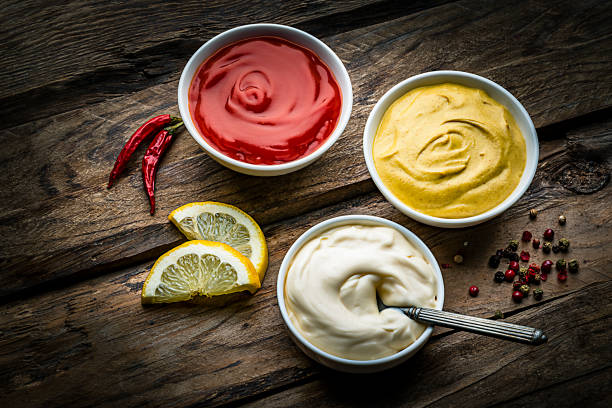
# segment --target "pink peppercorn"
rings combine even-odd
[[[469,288],[469,292],[470,296],[475,297],[477,296],[479,292],[479,288],[478,287],[473,285]]]
[[[516,261],[511,261],[508,268],[514,270],[515,272],[519,270],[520,268],[520,266],[518,262]]]
[[[534,249],[538,249],[540,246],[540,240],[538,239],[533,239],[532,244],[532,245]]]
[[[536,272],[530,269],[527,273],[526,276],[526,280],[528,283],[532,283],[535,281],[536,273]]]
[[[550,260],[545,260],[541,265],[541,271],[544,273],[548,273],[551,271],[553,264],[554,263]]]
[[[548,241],[552,241],[554,237],[554,232],[553,230],[549,228],[550,229],[546,229],[543,235],[544,239]]]
[[[506,281],[511,282],[512,282],[516,274],[514,270],[510,269],[507,269],[505,273],[505,277]]]
[[[557,276],[558,280],[562,282],[566,281],[567,279],[567,273],[563,273],[563,271],[562,271],[557,274]]]
[[[521,261],[526,262],[528,262],[530,258],[530,256],[529,252],[525,251],[521,251],[520,256]]]
[[[524,231],[522,235],[522,241],[527,242],[529,242],[532,238],[532,233],[528,231]]]
[[[515,290],[512,295],[513,300],[516,302],[521,302],[522,299],[524,295],[523,294],[523,293],[518,290]]]
[[[546,281],[547,279],[547,274],[545,273],[543,273],[540,275],[541,281]]]

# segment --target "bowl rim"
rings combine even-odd
[[[380,192],[395,207],[403,213],[415,220],[432,226],[458,228],[470,226],[484,222],[497,216],[505,211],[519,200],[530,186],[536,172],[539,159],[539,144],[536,130],[530,115],[521,103],[508,91],[496,82],[475,74],[462,71],[446,70],[438,70],[414,75],[396,84],[379,99],[369,114],[363,133],[363,153],[369,173]],[[454,82],[450,77],[454,77],[461,81],[469,80],[485,85],[480,88],[492,97],[486,88],[491,88],[504,95],[507,99],[520,114],[527,128],[528,134],[521,132],[526,144],[526,161],[523,173],[516,188],[498,205],[480,214],[462,218],[445,218],[428,215],[413,209],[402,202],[392,193],[382,181],[374,164],[372,148],[379,123],[374,124],[374,118],[380,110],[384,110],[381,117],[391,104],[404,94],[415,88],[428,85],[414,84],[427,79],[441,79],[437,83]],[[534,147],[530,150],[528,146],[529,138]],[[498,102],[510,110],[506,104],[494,98]],[[399,95],[395,96],[400,90],[404,91]],[[519,118],[514,117],[518,122]]]
[[[235,27],[218,34],[202,44],[190,58],[184,67],[180,77],[177,89],[179,110],[185,126],[192,137],[208,154],[219,161],[241,169],[264,173],[272,173],[305,166],[323,155],[338,139],[343,132],[351,116],[353,104],[353,97],[352,82],[344,64],[334,51],[322,41],[316,37],[306,32],[293,27],[279,24],[263,23],[254,23]],[[208,144],[193,123],[189,108],[189,101],[182,97],[182,91],[187,87],[186,96],[194,75],[201,64],[222,47],[241,40],[265,35],[278,36],[312,51],[325,63],[336,78],[341,93],[342,101],[340,114],[336,126],[325,142],[314,151],[308,155],[292,161],[280,164],[255,164],[243,162],[227,156]],[[318,50],[284,37],[287,32],[317,46]],[[339,72],[334,71],[326,61],[327,57],[335,62]],[[238,33],[243,35],[225,44],[226,39]],[[187,72],[195,65],[194,73],[188,77]],[[257,32],[264,30],[269,30],[275,32],[267,34]],[[348,86],[342,87],[344,81]],[[338,74],[343,78],[338,78]]]
[[[416,246],[424,254],[426,259],[432,266],[437,282],[437,299],[435,309],[442,310],[444,302],[444,284],[441,270],[435,257],[427,245],[415,234],[400,224],[381,217],[366,215],[346,215],[332,218],[321,222],[308,229],[294,242],[284,257],[277,278],[277,301],[285,325],[297,340],[310,351],[325,359],[345,366],[362,367],[371,367],[382,366],[409,356],[419,350],[429,339],[433,330],[433,326],[428,326],[415,341],[405,348],[392,355],[372,360],[355,360],[343,358],[324,351],[315,346],[306,339],[293,324],[287,313],[285,299],[285,283],[290,264],[296,254],[306,242],[320,234],[334,227],[351,224],[364,225],[381,225],[393,228],[400,233],[410,242]]]

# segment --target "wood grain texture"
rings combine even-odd
[[[398,368],[377,374],[356,376],[323,370],[315,376],[315,381],[253,402],[244,406],[287,407],[325,406],[330,407],[350,406],[355,407],[384,406],[411,407],[455,407],[460,406],[481,407],[501,405],[506,406],[583,406],[607,407],[611,400],[604,384],[610,379],[610,361],[612,353],[607,344],[612,322],[610,318],[612,308],[606,298],[612,288],[612,284],[607,282],[590,286],[541,306],[518,313],[507,320],[520,324],[531,324],[542,328],[551,335],[548,344],[536,347],[503,343],[480,336],[458,333],[434,339],[416,356]]]
[[[526,0],[519,2],[359,0],[341,2],[263,1],[167,2],[76,0],[68,2],[10,1],[3,5],[0,34],[5,46],[0,71],[0,114],[5,128],[0,138],[0,407],[160,406],[169,407],[236,405],[276,407],[287,406],[610,406],[612,285],[610,157],[612,153],[612,5],[608,2]],[[322,38],[343,60],[353,81],[354,107],[349,125],[337,144],[316,163],[294,175],[256,179],[228,171],[203,154],[185,131],[179,135],[158,173],[158,213],[150,218],[138,168],[144,147],[112,190],[105,190],[109,170],[129,134],[147,118],[160,113],[176,113],[176,87],[183,64],[204,41],[233,26],[255,22],[274,22],[296,26]],[[504,311],[507,321],[544,328],[551,341],[535,348],[436,327],[429,343],[410,361],[393,370],[372,376],[351,376],[330,371],[309,360],[289,339],[276,304],[276,279],[283,256],[298,236],[318,222],[345,214],[370,214],[400,222],[424,240],[440,263],[445,263],[446,310],[492,318],[496,310]],[[539,129],[540,161],[534,182],[519,202],[491,222],[460,230],[445,230],[422,225],[400,214],[376,190],[363,163],[361,139],[366,118],[377,99],[394,84],[412,75],[436,69],[457,69],[481,74],[503,85],[523,103]],[[178,304],[144,307],[140,303],[141,286],[155,258],[184,239],[165,217],[183,203],[205,200],[223,201],[240,206],[262,223],[270,252],[270,265],[261,289],[254,295],[242,294]],[[488,256],[528,229],[538,236],[548,227],[571,240],[570,254],[547,255],[529,248],[534,262],[563,257],[579,259],[580,271],[561,284],[553,272],[543,284],[544,300],[513,303],[509,283],[493,283],[494,270],[486,266]],[[462,265],[451,261],[465,241],[469,242]],[[479,297],[470,298],[467,289],[473,283],[481,287]],[[536,220],[526,217],[531,207],[540,210]],[[566,226],[556,224],[560,213],[568,216]]]
[[[184,406],[195,404],[213,405],[249,399],[325,375],[325,371],[305,357],[290,340],[278,312],[275,290],[278,269],[285,253],[296,238],[312,225],[334,216],[359,213],[381,216],[403,224],[421,237],[441,263],[449,262],[465,240],[472,243],[463,263],[444,270],[446,310],[491,318],[498,309],[511,316],[533,308],[519,323],[544,326],[552,333],[551,353],[565,356],[575,337],[594,336],[585,354],[578,353],[569,364],[590,356],[606,345],[598,340],[609,329],[574,319],[575,315],[595,319],[594,314],[582,313],[581,302],[569,297],[585,289],[585,297],[598,302],[601,314],[609,313],[606,296],[588,291],[612,279],[608,266],[612,260],[610,251],[601,251],[611,240],[596,226],[610,224],[610,214],[606,210],[612,189],[609,185],[600,191],[586,196],[571,195],[542,207],[537,220],[530,222],[524,210],[508,211],[506,219],[463,230],[443,230],[419,224],[400,214],[377,193],[366,195],[268,226],[265,231],[270,252],[270,266],[262,287],[254,296],[243,294],[198,303],[145,307],[140,306],[140,288],[153,262],[147,263],[25,299],[11,302],[0,308],[0,375],[1,393],[9,402],[25,400],[28,406],[83,405],[84,394],[88,398],[86,404],[134,406],[139,405]],[[537,233],[554,223],[560,211],[567,215],[568,224],[557,232],[571,231],[572,247],[567,257],[579,258],[581,270],[562,284],[553,277],[541,285],[545,292],[544,302],[536,302],[531,296],[520,304],[512,302],[510,283],[496,284],[492,279],[494,271],[486,266],[487,256],[527,229]],[[455,376],[477,381],[475,366],[467,363],[472,360],[492,371],[501,354],[509,353],[508,364],[524,364],[516,358],[527,353],[534,362],[540,361],[527,347],[436,329],[433,342],[425,349],[424,365],[431,364],[431,356],[442,355],[438,361],[452,364]],[[453,376],[447,384],[435,383],[437,395],[445,395],[455,380]],[[470,298],[466,289],[473,284],[480,286],[480,296]],[[568,297],[567,301],[554,310],[546,309],[552,300]],[[540,252],[532,258],[540,263],[546,257]],[[474,355],[484,348],[484,357],[475,360]],[[541,322],[548,319],[558,322],[550,327]],[[426,370],[422,378],[433,378]],[[402,370],[411,371],[411,362]],[[435,344],[444,344],[442,352]],[[584,334],[574,331],[581,326]],[[559,328],[567,324],[567,332]]]
[[[374,403],[364,392],[354,395],[348,393],[351,384],[363,377],[348,377],[328,372],[305,358],[288,338],[277,311],[273,288],[268,285],[254,297],[240,295],[227,304],[218,300],[216,305],[181,304],[143,309],[139,304],[139,286],[143,273],[127,273],[107,281],[90,281],[75,288],[17,304],[3,310],[2,350],[0,354],[3,400],[10,405],[23,400],[23,406],[136,405],[181,406],[195,404],[211,405],[250,398],[299,381],[318,380],[311,397],[337,399],[343,403]],[[464,388],[486,378],[491,387],[518,367],[530,377],[539,371],[542,381],[534,382],[537,387],[549,385],[602,368],[602,364],[610,364],[605,340],[609,325],[610,306],[605,296],[610,290],[609,277],[606,284],[598,282],[576,292],[568,292],[523,314],[523,308],[511,305],[518,312],[507,321],[540,326],[548,332],[551,339],[548,344],[537,349],[461,333],[434,336],[431,342],[415,359],[396,370],[380,375],[380,387],[392,378],[397,379],[384,389],[390,403],[402,401],[407,394],[388,393],[400,381],[415,384],[402,389],[423,401],[438,396],[447,398],[460,391],[450,402],[465,398]],[[291,405],[301,400],[307,406],[315,400],[300,394],[293,399],[281,395],[281,400]],[[532,389],[531,385],[522,391],[510,386],[498,401]],[[418,378],[435,382],[428,386],[436,390],[435,395],[420,388]],[[479,361],[477,371],[468,361]],[[436,371],[447,373],[441,379]],[[449,299],[462,298],[451,293]]]
[[[239,25],[262,21],[295,24],[355,9],[373,2],[355,0],[343,2],[314,1],[309,8],[304,2],[265,1],[257,0],[247,3],[235,0],[211,2],[189,1],[172,3],[164,2],[130,1],[104,2],[93,0],[74,1],[67,7],[60,2],[16,1],[5,7],[1,36],[7,39],[6,69],[3,73],[2,98],[60,83],[84,79],[95,73],[111,82],[114,75],[131,73],[130,78],[123,78],[123,86],[132,81],[144,82],[141,86],[148,87],[147,79],[171,73],[166,68],[178,63],[163,60],[172,58],[181,60],[193,53],[200,44],[218,33]],[[129,90],[120,88],[114,93],[121,95]],[[24,21],[38,25],[23,25]],[[76,88],[72,82],[69,88]]]
[[[396,82],[410,75],[437,68],[456,68],[484,74],[505,86],[519,98],[533,115],[537,125],[546,126],[567,118],[607,108],[612,102],[612,69],[606,58],[612,50],[612,28],[607,24],[583,24],[586,20],[598,22],[612,12],[595,4],[562,3],[554,12],[538,13],[548,8],[537,2],[526,2],[506,8],[491,4],[477,7],[473,2],[459,2],[421,11],[390,21],[331,36],[326,39],[346,63],[354,84],[355,104],[351,121],[337,144],[317,163],[295,174],[268,179],[243,176],[222,168],[204,155],[185,133],[181,134],[162,164],[157,185],[159,208],[155,218],[148,217],[136,159],[127,169],[128,174],[110,192],[104,189],[107,174],[127,135],[145,118],[161,112],[175,113],[175,82],[150,87],[143,91],[12,128],[0,135],[0,143],[8,147],[0,153],[0,183],[5,187],[0,194],[0,284],[0,296],[6,296],[45,283],[74,276],[86,276],[154,257],[180,240],[179,234],[166,223],[165,214],[186,202],[209,199],[228,202],[242,207],[264,225],[374,190],[362,158],[361,134],[366,117],[377,98]],[[581,63],[581,70],[565,71],[567,60]],[[541,36],[554,22],[557,28],[553,35]],[[481,32],[483,27],[498,27],[502,31]],[[592,168],[580,170],[597,174]]]
[[[17,124],[63,112],[142,90],[157,84],[175,80],[189,58],[201,44],[221,32],[240,25],[255,23],[279,23],[295,26],[318,36],[324,36],[375,23],[448,2],[447,0],[405,2],[397,0],[378,1],[352,0],[339,2],[309,1],[210,1],[153,2],[140,0],[122,1],[81,0],[68,3],[29,0],[15,2],[4,7],[0,27],[0,37],[5,39],[4,69],[0,73],[0,116],[7,125]]]

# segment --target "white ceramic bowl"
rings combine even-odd
[[[474,74],[458,71],[433,71],[408,78],[396,85],[383,95],[373,108],[369,116],[364,130],[363,145],[365,160],[370,174],[377,187],[387,200],[403,213],[416,220],[426,224],[439,227],[458,228],[470,226],[484,222],[491,219],[505,211],[523,195],[529,186],[533,178],[537,167],[539,155],[539,145],[536,131],[530,116],[518,100],[510,93],[495,82]],[[514,118],[525,139],[526,147],[526,165],[519,183],[515,189],[505,200],[495,207],[485,212],[475,216],[455,219],[435,217],[416,211],[399,200],[383,183],[375,167],[372,154],[372,147],[378,126],[385,112],[394,101],[413,89],[424,86],[439,84],[448,82],[483,90],[495,100],[507,108]]]
[[[442,275],[437,261],[427,246],[413,233],[401,225],[383,218],[364,215],[351,215],[333,218],[320,223],[309,229],[296,240],[285,256],[281,265],[277,281],[277,295],[278,303],[282,317],[289,330],[290,336],[303,352],[314,360],[328,367],[341,371],[355,373],[368,373],[381,371],[395,366],[405,361],[415,354],[428,340],[433,330],[431,326],[426,329],[417,340],[406,348],[393,355],[378,359],[365,361],[342,358],[328,353],[311,344],[297,329],[288,316],[285,301],[285,283],[288,270],[295,255],[305,243],[329,229],[347,224],[370,225],[380,225],[394,228],[425,255],[426,260],[432,265],[437,282],[437,294],[436,309],[442,310],[444,299],[444,287]]]
[[[326,152],[336,141],[344,130],[351,114],[353,98],[350,78],[343,64],[336,54],[326,45],[321,41],[313,36],[300,30],[288,26],[273,24],[253,24],[234,28],[219,34],[202,45],[188,61],[181,75],[178,88],[178,103],[181,116],[188,131],[194,139],[208,155],[221,164],[240,173],[259,176],[274,176],[289,173],[300,169],[310,164]],[[338,82],[342,96],[342,105],[339,119],[335,129],[323,145],[307,156],[287,163],[272,165],[259,165],[242,162],[229,157],[218,151],[208,144],[200,134],[193,122],[190,113],[188,103],[188,93],[191,82],[200,65],[210,56],[222,47],[241,40],[260,36],[277,36],[304,47],[314,52],[330,69]]]

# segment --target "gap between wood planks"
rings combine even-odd
[[[62,79],[0,99],[1,113],[5,126],[13,127],[35,120],[43,119],[59,114],[142,90],[151,86],[176,81],[185,62],[204,42],[223,31],[232,27],[231,20],[226,28],[223,24],[211,33],[207,24],[197,28],[187,26],[187,33],[183,33],[177,38],[169,33],[163,33],[169,36],[160,43],[141,49],[134,53],[116,52],[110,54],[119,55],[118,60],[87,72],[79,73],[75,76],[68,72],[68,79]],[[458,1],[459,0],[421,0],[408,2],[401,0],[387,0],[359,6],[351,9],[349,5],[343,6],[339,3],[329,4],[336,9],[328,14],[313,12],[314,17],[300,22],[300,4],[287,3],[289,8],[295,7],[296,16],[280,15],[281,19],[290,21],[277,21],[278,15],[270,22],[288,24],[308,32],[323,39],[349,31],[381,23]],[[235,26],[252,22],[247,16],[234,22]],[[39,109],[33,112],[27,112],[27,107],[38,105]]]
[[[184,397],[193,403],[202,397],[212,404],[239,398],[303,378],[318,370],[303,357],[287,337],[277,311],[274,287],[277,270],[286,248],[303,230],[329,216],[350,213],[356,204],[365,213],[386,217],[415,229],[441,261],[453,256],[452,251],[466,239],[479,245],[476,252],[467,256],[463,266],[443,271],[448,297],[447,310],[489,317],[494,309],[513,310],[516,306],[509,297],[509,284],[498,285],[491,282],[491,271],[485,268],[481,254],[492,252],[526,224],[541,231],[549,220],[557,221],[554,213],[542,212],[536,221],[527,221],[526,212],[518,208],[510,214],[510,224],[486,224],[462,231],[441,231],[420,225],[400,215],[375,192],[365,199],[341,204],[328,211],[319,211],[270,228],[271,266],[263,287],[256,297],[242,296],[238,302],[220,303],[224,307],[177,304],[151,309],[140,307],[139,288],[147,273],[148,264],[86,282],[79,286],[6,306],[3,316],[9,319],[3,332],[8,371],[4,372],[7,384],[17,383],[21,392],[39,391],[43,395],[63,381],[67,388],[78,387],[79,373],[88,368],[99,368],[110,358],[119,370],[112,385],[132,380],[133,371],[125,372],[123,368],[140,371],[141,377],[150,379],[153,392],[168,379],[184,385],[200,383],[200,396]],[[583,200],[595,209],[596,217],[583,216],[569,208],[579,201],[575,195],[569,196],[565,207],[570,226],[586,223],[592,227],[579,229],[573,239],[577,254],[582,242],[589,247],[581,251],[581,258],[593,260],[583,272],[561,286],[555,281],[545,287],[547,298],[604,278],[597,274],[609,261],[598,252],[608,242],[600,234],[593,239],[589,236],[607,217],[601,215],[601,202],[611,191],[606,191]],[[475,275],[489,283],[479,298],[470,299],[465,292],[467,281],[473,282]],[[129,405],[126,400],[135,388],[127,385],[126,394],[89,390],[100,402],[110,396]],[[433,350],[446,349],[464,336],[439,336],[433,344]],[[162,365],[154,354],[176,352],[185,357]],[[201,354],[210,356],[199,369],[193,369],[189,361]],[[22,367],[21,349],[27,355],[26,367],[15,372],[9,367]],[[283,363],[266,365],[272,355],[280,355]],[[477,237],[497,236],[491,246]],[[230,366],[240,359],[242,363],[225,371],[211,370]],[[181,368],[182,376],[172,375],[171,370]],[[144,369],[161,373],[149,377]],[[253,322],[251,328],[244,330],[245,321]],[[74,349],[78,350],[79,360],[72,354]],[[57,368],[64,370],[56,376]],[[540,308],[549,308],[545,302]]]
[[[121,258],[115,261],[80,270],[72,274],[64,276],[26,288],[4,296],[0,297],[0,304],[4,304],[17,299],[23,299],[46,292],[71,286],[92,278],[111,273],[118,270],[150,261],[158,257],[184,240],[178,240],[155,247],[131,257]],[[261,224],[264,230],[272,226],[281,224],[293,220],[306,214],[320,212],[327,208],[333,207],[340,203],[375,193],[377,190],[373,182],[369,179],[337,188],[327,192],[332,198],[321,207],[310,209],[276,220],[269,224]],[[593,123],[603,124],[612,115],[612,107],[540,128],[538,132],[542,149],[543,142],[566,138],[566,134]],[[567,144],[566,146],[544,153],[540,160],[540,164],[558,155],[566,154]],[[516,203],[508,212],[521,211]],[[502,219],[498,217],[489,223],[501,223]],[[338,190],[343,190],[346,194],[333,194]],[[554,203],[547,206],[563,205]]]
[[[332,370],[323,367],[324,372],[315,372],[308,376],[300,379],[292,383],[287,383],[275,388],[269,389],[261,393],[238,399],[226,402],[220,402],[219,406],[244,406],[242,405],[256,406],[266,402],[264,400],[268,398],[284,392],[290,392],[298,387],[307,386],[318,381],[324,382]],[[510,322],[516,322],[517,318],[521,324],[520,320],[521,314],[529,313],[547,306],[553,307],[561,302],[565,302],[567,297],[572,298],[584,296],[583,292],[587,293],[593,291],[603,290],[601,289],[609,285],[610,281],[591,284],[581,288],[540,302],[508,313],[506,317],[513,316],[517,317]],[[539,391],[557,386],[568,382],[574,379],[590,376],[603,370],[609,369],[610,365],[573,376],[553,383],[535,387],[527,392],[521,391],[521,398]],[[470,382],[448,394],[443,395],[433,401],[429,401],[425,406],[435,405],[437,402],[450,396],[461,392],[496,374],[506,366],[517,361],[512,360],[496,371],[476,380],[475,382]],[[454,330],[435,335],[434,333],[427,344],[431,345],[451,335],[472,335]],[[353,379],[360,379],[368,375],[352,375]],[[344,376],[348,382],[351,375],[339,373],[338,376]],[[509,399],[504,401],[496,403],[496,405],[505,403],[514,399]],[[508,347],[512,347],[513,343],[507,343]],[[529,383],[539,384],[538,380]],[[275,405],[273,404],[264,404],[263,406]],[[503,340],[499,340],[503,345]],[[375,374],[369,376],[375,376]]]
[[[31,358],[36,358],[36,368],[29,366],[30,377],[35,378],[45,372],[54,373],[57,367],[55,363],[47,364],[37,360],[39,359],[51,358],[55,360],[62,356],[61,352],[56,350],[56,347],[64,346],[66,352],[74,347],[73,343],[78,346],[82,343],[63,338],[69,336],[72,330],[80,330],[84,333],[90,333],[89,336],[83,335],[83,342],[86,341],[91,352],[87,360],[100,360],[100,354],[105,354],[102,350],[106,347],[104,341],[113,343],[119,339],[112,334],[120,334],[116,327],[105,334],[99,335],[100,324],[105,323],[101,321],[96,324],[86,324],[85,322],[92,319],[91,313],[96,314],[95,310],[87,311],[90,307],[93,308],[101,299],[96,300],[95,296],[119,295],[121,298],[109,297],[105,299],[107,304],[120,304],[119,309],[115,310],[114,305],[110,310],[106,310],[104,305],[100,305],[102,311],[113,313],[118,313],[116,324],[121,325],[120,320],[134,316],[134,321],[127,323],[129,327],[139,327],[144,330],[150,326],[146,325],[147,316],[137,316],[141,313],[130,309],[139,305],[138,294],[138,287],[127,283],[141,281],[147,273],[140,267],[132,273],[130,271],[121,275],[117,275],[109,279],[103,278],[98,280],[100,287],[95,281],[90,285],[86,285],[75,291],[68,290],[56,297],[50,294],[46,294],[44,298],[16,304],[9,307],[5,310],[5,316],[10,317],[11,315],[18,316],[22,322],[14,326],[8,325],[4,331],[7,340],[12,347],[16,350],[20,348],[19,343]],[[241,387],[239,384],[233,384],[232,386],[215,391],[210,396],[211,401],[215,403],[233,396],[240,397],[246,395],[249,391],[265,389],[269,387],[276,386],[280,383],[286,383],[294,379],[298,380],[314,371],[311,369],[305,370],[295,369],[285,369],[285,372],[276,372],[253,378],[245,379],[246,384]],[[269,271],[269,275],[265,283],[265,291],[259,296],[259,301],[255,298],[246,297],[251,303],[256,301],[257,305],[252,312],[259,312],[259,304],[267,304],[268,309],[273,308],[276,310],[274,304],[273,293],[270,289],[274,286],[274,275],[277,269],[279,255],[273,263],[275,264],[274,269]],[[167,314],[172,309],[180,309],[184,307],[180,305],[168,305],[168,307],[160,308],[157,313],[151,313],[149,318],[162,319],[158,322],[163,325],[152,326],[148,333],[157,333],[162,327],[165,328],[169,318],[175,320],[171,316]],[[54,345],[50,350],[47,346],[48,353],[44,348],[41,351],[41,346],[46,343],[41,340],[32,342],[28,338],[23,336],[26,330],[30,330],[35,329],[33,334],[40,333],[45,333],[44,338],[51,340]],[[213,321],[204,324],[198,332],[202,332],[202,330],[211,331],[223,324],[227,320],[222,318],[218,321]],[[63,334],[64,330],[59,327],[52,329],[45,329],[45,325],[49,321],[55,322],[61,326],[63,320],[69,323],[67,327],[68,333]],[[67,372],[63,373],[64,377],[64,381],[70,382],[69,377],[74,379],[74,375],[70,375],[70,368],[75,362],[63,367]],[[27,318],[28,314],[41,309],[45,310],[49,312],[37,317],[36,315]],[[263,347],[272,347],[276,342],[274,341],[260,340],[259,344]],[[234,322],[232,326],[226,330],[239,329],[245,315],[243,315],[238,322]],[[569,303],[558,312],[563,316],[568,307],[573,308],[574,306]],[[443,338],[449,337],[447,336],[434,336],[435,340],[432,344],[435,346]],[[508,310],[513,308],[511,301],[508,298],[509,302],[501,309]],[[538,308],[547,308],[548,303],[554,302],[543,302],[538,304]],[[164,349],[160,345],[153,342],[149,347],[159,348]],[[457,287],[458,285],[454,284],[450,284],[453,279],[449,279],[449,291],[452,286]],[[69,312],[62,312],[65,301]],[[181,326],[182,329],[188,328],[194,323],[193,321],[185,326]],[[484,310],[496,310],[487,304]],[[59,315],[54,312],[50,312],[49,307],[59,311]],[[235,305],[239,311],[245,309],[239,305]],[[203,316],[198,312],[196,316],[198,321],[202,321],[198,318]],[[286,336],[278,331],[276,336],[284,337]],[[90,314],[89,318],[83,315],[82,316],[81,312]],[[274,325],[276,331],[280,329],[279,324]],[[139,344],[137,335],[134,339],[136,344]],[[507,297],[508,284],[505,286],[505,292]],[[201,313],[206,314],[207,309],[202,309]],[[113,346],[121,349],[121,344]],[[445,280],[453,277],[451,276],[445,276]],[[565,298],[557,295],[558,300]],[[238,344],[232,343],[234,347],[243,344]],[[248,355],[249,351],[245,349],[244,353]],[[141,331],[130,334],[125,334],[131,336]],[[444,244],[438,242],[438,247]],[[547,293],[552,293],[546,287]],[[304,225],[300,225],[299,228],[303,229]],[[236,360],[234,358],[228,361],[231,362]],[[100,290],[98,294],[92,292],[98,292],[96,288]],[[191,307],[192,312],[197,309]],[[114,286],[111,290],[105,289]],[[226,313],[226,315],[232,315],[233,313]],[[188,337],[194,336],[192,332]],[[129,294],[124,292],[129,289]],[[74,303],[69,300],[74,298]],[[449,343],[447,338],[444,343]],[[156,368],[155,365],[148,369]],[[458,298],[455,294],[452,298]],[[129,299],[129,305],[125,302]],[[242,358],[239,354],[236,358]],[[261,302],[265,300],[266,298],[268,302]],[[13,364],[6,364],[10,367]],[[135,280],[130,278],[135,276]],[[245,344],[249,344],[247,339]],[[204,346],[202,350],[207,350]],[[175,325],[174,330],[178,329]],[[488,271],[485,274],[490,275]],[[450,275],[456,275],[455,272]],[[528,309],[522,312],[528,312]],[[184,342],[189,339],[183,339]],[[20,361],[18,358],[14,361]],[[90,296],[94,296],[92,300]],[[223,307],[219,311],[223,311]],[[156,310],[148,310],[152,312]],[[276,321],[276,313],[274,318]],[[14,337],[11,333],[15,333]],[[209,339],[208,343],[212,343]],[[451,339],[451,343],[455,341]],[[251,361],[251,365],[255,362]]]
[[[194,157],[199,148],[185,139],[179,139],[167,156],[159,174],[158,192],[164,213],[199,197],[234,203],[250,213],[264,225],[285,217],[312,211],[326,202],[338,202],[373,189],[362,158],[360,134],[369,110],[383,90],[409,75],[440,68],[452,68],[479,73],[481,68],[503,65],[509,61],[528,61],[491,74],[490,78],[503,84],[523,101],[540,127],[609,106],[612,96],[609,69],[602,56],[612,49],[612,41],[600,41],[578,49],[574,46],[605,36],[608,27],[597,22],[608,21],[610,10],[564,2],[551,14],[547,6],[535,1],[513,6],[481,7],[476,1],[461,2],[471,13],[454,4],[332,37],[327,41],[347,62],[356,94],[353,119],[339,140],[324,158],[303,171],[271,180],[251,179],[223,168],[204,156]],[[144,211],[139,174],[133,174],[120,186],[108,192],[104,189],[107,173],[123,143],[120,136],[153,112],[164,112],[173,102],[174,86],[160,85],[127,97],[101,103],[95,115],[90,115],[87,109],[55,117],[53,121],[36,121],[15,129],[15,134],[28,143],[13,143],[13,139],[5,138],[9,146],[3,155],[4,168],[2,180],[6,185],[1,201],[6,213],[0,221],[6,244],[1,246],[3,272],[0,276],[3,296],[38,284],[105,265],[119,265],[122,259],[136,260],[153,250],[181,239],[180,235],[162,216],[152,219]],[[510,215],[529,205],[570,198],[559,185],[545,180],[530,190],[530,194],[516,205]],[[482,27],[500,26],[499,31],[489,32]],[[19,202],[20,211],[10,211]],[[557,27],[550,36],[550,26]]]

